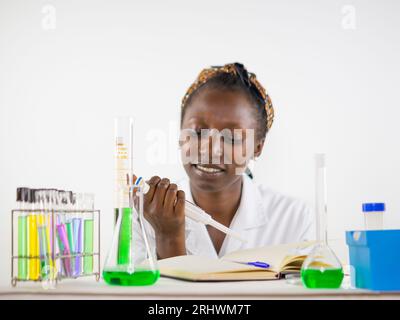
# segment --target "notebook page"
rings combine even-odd
[[[257,261],[266,262],[271,266],[270,269],[276,272],[280,271],[281,264],[287,256],[294,256],[302,254],[303,248],[311,247],[314,241],[309,242],[302,242],[298,243],[282,244],[251,249],[241,250],[230,253],[221,258],[221,260],[228,261],[252,262]]]
[[[239,272],[246,271],[250,271],[263,270],[253,266],[215,259],[210,258],[206,257],[189,255],[184,255],[160,260],[158,262],[159,269],[161,274],[170,275],[189,275],[217,273]]]

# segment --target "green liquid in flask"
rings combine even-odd
[[[308,288],[340,288],[344,275],[342,268],[337,269],[327,269],[323,270],[317,269],[306,269],[301,271],[301,277],[304,285]]]
[[[103,277],[106,283],[111,285],[130,286],[136,286],[149,285],[153,284],[157,281],[160,276],[159,270],[154,271],[146,270],[138,270],[132,273],[125,272],[121,271],[111,271],[113,270],[108,271],[104,270],[103,273]]]
[[[133,240],[132,229],[133,222],[132,219],[132,208],[120,208],[115,210],[115,222],[120,218],[120,223],[117,248],[116,265],[106,267],[103,271],[102,275],[105,282],[110,285],[129,286],[137,286],[152,285],[159,279],[160,275],[159,270],[155,270],[147,269],[142,267],[137,269],[133,268],[132,253]],[[133,271],[128,270],[132,267]]]

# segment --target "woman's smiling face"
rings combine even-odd
[[[185,169],[192,183],[196,188],[206,192],[220,191],[241,179],[240,173],[244,171],[250,158],[260,155],[263,145],[264,139],[257,139],[257,129],[259,125],[254,115],[256,111],[250,100],[243,92],[227,90],[205,89],[198,93],[186,108],[181,126],[182,132],[188,131],[193,133],[188,141],[181,142],[181,153]],[[201,134],[208,131],[206,129],[221,133],[224,138],[213,139],[206,137],[201,138]]]

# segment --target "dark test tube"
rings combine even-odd
[[[22,202],[22,197],[23,199],[22,194],[23,191],[21,190],[24,188],[17,188],[16,197],[16,201],[18,202]]]
[[[16,197],[17,201],[22,202],[26,201],[25,198],[26,200],[26,195],[29,191],[29,188],[25,187],[18,187],[17,190]]]

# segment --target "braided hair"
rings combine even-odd
[[[258,81],[255,74],[247,71],[243,64],[239,63],[233,63],[222,66],[214,66],[202,70],[193,84],[188,89],[182,100],[181,109],[181,124],[182,124],[186,109],[190,104],[194,97],[206,88],[211,89],[219,89],[237,91],[243,92],[255,106],[257,113],[257,121],[260,125],[257,131],[257,137],[262,140],[271,128],[274,118],[274,109],[270,98],[263,86]]]

